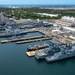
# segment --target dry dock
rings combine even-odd
[[[40,49],[42,50],[38,50],[26,52],[27,56],[31,57],[36,55],[34,54],[39,51],[43,51],[45,49]]]

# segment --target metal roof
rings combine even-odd
[[[62,28],[72,31],[74,31],[75,33],[75,29],[70,27],[64,27]]]

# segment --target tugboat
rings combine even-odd
[[[60,48],[56,46],[57,47],[51,46],[48,48],[47,48],[44,50],[36,53],[35,56],[37,59],[44,59],[45,57],[55,55],[53,54],[60,51]]]
[[[49,47],[49,44],[47,44],[44,42],[45,43],[41,44],[30,46],[29,44],[28,50],[33,51],[31,50],[35,50],[47,48]]]
[[[71,46],[73,47],[69,46],[67,46],[69,47],[60,51],[61,52],[54,53],[54,55],[45,57],[45,60],[48,62],[52,62],[64,59],[70,58],[75,56],[75,45]]]

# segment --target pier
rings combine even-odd
[[[30,28],[34,28],[34,26],[32,25],[23,25],[25,26],[21,26],[20,29]]]
[[[39,31],[35,28],[34,28],[30,30],[26,30],[22,32],[24,33],[28,33],[37,32]]]
[[[49,34],[48,33],[46,30],[39,29],[33,28],[34,29],[23,31],[21,32],[26,33],[30,33],[35,32],[39,32],[45,35],[41,36],[34,36],[22,38],[18,38],[7,40],[2,40],[1,43],[8,43],[12,42],[23,41],[22,43],[26,42],[25,43],[29,42],[33,42],[43,40],[48,40],[48,38],[47,38]],[[34,40],[32,40],[33,38]],[[25,41],[26,39],[27,41]],[[39,40],[39,38],[40,38],[40,39]],[[35,39],[36,39],[37,40],[35,40]],[[29,40],[30,41],[28,41],[28,40]]]
[[[47,28],[33,28],[30,30],[23,31],[23,33],[28,33],[37,32],[41,33],[45,35],[49,35],[50,34],[48,30],[51,30],[49,28],[45,29]]]
[[[31,57],[36,55],[34,54],[39,51],[43,51],[45,49],[40,49],[42,50],[38,50],[26,52],[27,56]]]
[[[27,43],[40,41],[47,40],[51,40],[53,38],[39,38],[41,39],[30,40],[24,41],[16,42],[16,44],[20,44]]]
[[[26,40],[34,39],[43,38],[48,37],[46,36],[42,35],[44,36],[34,36],[22,38],[18,38],[9,40],[2,40],[1,43],[5,43],[14,42]]]
[[[14,36],[23,35],[28,33],[39,32],[36,28],[34,28],[30,30],[25,30],[24,32],[22,29],[19,33],[13,34],[15,33],[11,34],[10,33],[6,34],[2,34],[4,33],[0,34],[0,38],[5,37],[9,37]],[[43,33],[42,32],[42,34],[43,34]]]
[[[47,35],[49,33],[45,30],[47,29],[44,29],[34,28],[30,30],[23,31],[23,33],[28,33],[37,32],[41,33],[45,35]]]

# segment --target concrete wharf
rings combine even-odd
[[[43,38],[48,37],[46,36],[42,35],[44,36],[34,36],[22,38],[17,38],[9,40],[2,40],[1,43],[5,43],[14,42],[26,40],[34,39]]]
[[[15,43],[20,44],[27,43],[40,41],[47,40],[51,40],[53,38],[49,38],[45,37],[47,38],[42,38],[33,40],[29,40],[17,42]]]
[[[34,54],[39,51],[43,51],[45,49],[40,49],[42,50],[38,50],[30,51],[26,52],[27,56],[31,57],[36,55]]]

